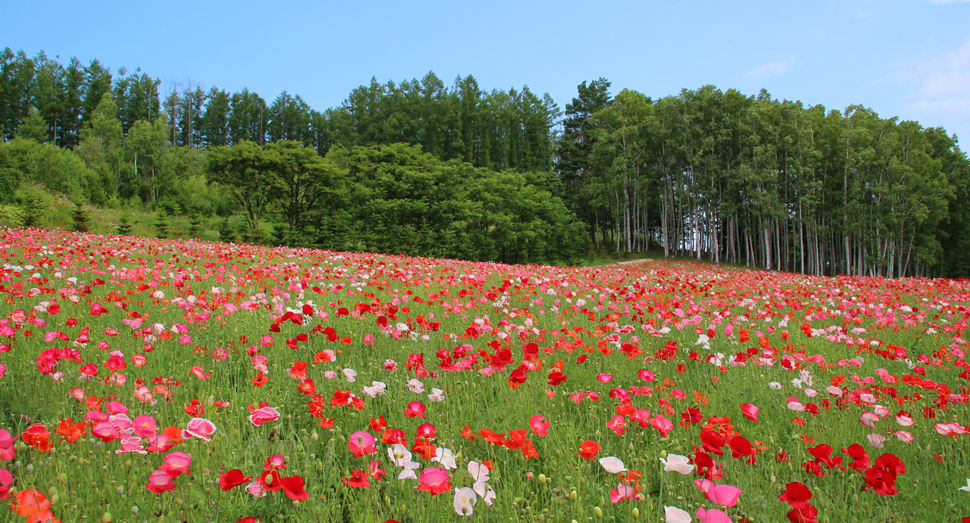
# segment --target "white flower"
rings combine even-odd
[[[611,456],[598,459],[600,463],[606,471],[612,474],[617,474],[623,472],[627,470],[622,461],[615,457]]]
[[[416,379],[411,379],[407,381],[407,386],[411,392],[416,393],[424,393],[423,383]]]
[[[429,400],[433,402],[440,402],[444,401],[445,397],[443,395],[443,389],[433,388],[432,390],[432,394],[429,394]]]
[[[461,488],[455,489],[455,495],[453,505],[456,511],[460,515],[472,515],[473,511],[473,507],[477,501],[477,497],[475,492],[473,489],[465,487],[466,488]]]
[[[675,471],[683,475],[688,475],[693,471],[695,467],[689,463],[689,459],[685,456],[673,454],[668,454],[667,459],[661,458],[659,459],[664,465],[664,471],[667,472]]]
[[[970,492],[970,479],[967,479],[967,485],[959,488],[958,490],[968,492]]]
[[[457,468],[455,457],[450,449],[439,447],[436,450],[435,457],[431,458],[431,462],[439,462],[445,469],[452,470]]]

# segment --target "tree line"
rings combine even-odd
[[[943,128],[924,128],[916,122],[880,118],[872,110],[854,104],[841,112],[770,97],[765,91],[753,97],[708,86],[655,100],[633,90],[623,90],[614,98],[609,95],[609,81],[602,79],[580,85],[578,96],[566,108],[563,136],[557,147],[559,177],[567,187],[568,205],[590,226],[590,242],[625,251],[641,251],[658,244],[665,253],[817,275],[840,274],[888,276],[970,275],[965,253],[970,252],[970,211],[967,207],[970,162]]]
[[[0,185],[15,187],[22,180],[41,184],[76,200],[104,206],[138,205],[175,214],[208,215],[243,211],[252,228],[261,221],[276,222],[277,240],[318,246],[511,261],[562,261],[588,249],[628,253],[660,248],[666,254],[814,274],[970,276],[970,210],[963,207],[970,184],[970,162],[946,130],[880,116],[860,105],[837,111],[774,98],[762,91],[756,97],[706,86],[655,100],[631,89],[612,96],[605,78],[583,83],[563,114],[549,95],[537,96],[527,88],[484,91],[470,74],[447,86],[431,72],[421,79],[361,85],[340,106],[316,112],[298,95],[283,92],[271,103],[247,89],[234,93],[193,83],[163,82],[137,70],[112,72],[96,60],[85,66],[73,58],[64,66],[40,53],[33,58],[5,49],[0,55]],[[264,176],[265,186],[257,193],[232,171]],[[266,201],[239,201],[239,196],[260,194]]]

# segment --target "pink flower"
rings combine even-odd
[[[157,427],[155,419],[151,416],[144,415],[134,418],[132,427],[135,433],[136,434],[141,437],[150,437],[155,435],[157,431]]]
[[[611,474],[617,474],[626,471],[627,469],[622,461],[618,458],[611,456],[598,459],[600,463],[607,472]]]
[[[13,482],[13,476],[8,470],[4,469],[0,469],[0,499],[6,499],[9,495],[9,488]]]
[[[421,474],[418,479],[420,484],[416,489],[428,491],[431,495],[435,495],[451,490],[450,476],[446,470],[438,467],[427,467]]]
[[[159,468],[174,478],[179,476],[182,473],[190,474],[189,467],[191,464],[192,460],[190,455],[184,452],[176,451],[165,456],[165,463]]]
[[[633,486],[626,485],[622,483],[619,483],[616,489],[611,489],[610,494],[611,503],[616,504],[624,500],[631,501],[642,499],[642,496],[636,492]]]
[[[375,337],[371,334],[366,334],[363,340],[363,344],[369,346],[373,345],[375,342]]]
[[[668,506],[664,506],[665,514],[665,519],[667,523],[691,523],[693,518],[685,511],[676,507]]]
[[[757,416],[760,410],[758,407],[752,404],[744,404],[740,406],[743,416],[753,421],[758,422]]]
[[[656,429],[661,432],[662,437],[666,438],[669,432],[673,429],[672,421],[663,416],[659,415],[650,420],[650,424]]]
[[[115,451],[116,454],[124,454],[134,452],[145,456],[148,452],[142,448],[142,438],[137,436],[134,437],[126,438],[121,440],[121,448]]]
[[[15,459],[16,450],[13,444],[17,437],[12,438],[9,432],[4,429],[0,429],[0,461],[7,461]]]
[[[886,437],[879,434],[872,433],[874,434],[868,434],[867,438],[870,444],[875,448],[884,448],[884,444]]]
[[[614,377],[610,374],[604,373],[599,373],[596,378],[599,381],[603,383],[608,383]]]
[[[352,433],[349,439],[347,445],[356,458],[369,454],[378,452],[374,444],[376,440],[373,435],[365,431],[359,431]]]
[[[215,425],[207,419],[199,418],[194,418],[188,422],[187,427],[183,432],[186,436],[198,438],[208,442],[210,440],[210,436],[217,430]]]
[[[539,415],[535,415],[530,418],[530,427],[535,434],[539,437],[544,437],[548,435],[548,430],[550,426],[550,421],[543,416]]]
[[[253,425],[258,427],[264,423],[271,422],[278,420],[281,414],[274,408],[270,407],[263,407],[258,409],[257,409],[249,416],[249,420]]]
[[[266,496],[266,492],[263,489],[259,481],[254,481],[245,487],[246,491],[251,495],[255,497],[261,497]]]
[[[149,479],[151,481],[146,486],[147,489],[156,494],[160,494],[167,491],[175,489],[176,485],[174,484],[173,479],[170,475],[161,470],[156,470],[151,475]]]
[[[739,497],[743,491],[738,487],[727,485],[715,485],[712,481],[705,479],[695,480],[695,485],[705,494],[706,498],[717,504],[728,507],[732,507],[736,505]]]
[[[696,514],[699,521],[703,523],[733,523],[733,521],[725,512],[715,509],[707,510],[703,507],[700,507]]]

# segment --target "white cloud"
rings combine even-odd
[[[945,112],[970,113],[970,39],[954,50],[943,53],[917,65],[910,76],[918,83],[917,101],[912,105],[917,108]]]
[[[746,76],[755,80],[761,80],[768,77],[786,73],[791,70],[795,63],[794,57],[786,60],[763,64],[754,68],[746,73]]]

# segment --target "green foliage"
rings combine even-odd
[[[103,193],[97,182],[97,174],[86,167],[81,159],[71,151],[48,144],[41,144],[34,141],[18,138],[6,143],[0,143],[0,168],[12,169],[22,174],[21,181],[41,185],[49,191],[62,194],[74,202],[83,202],[100,203]],[[11,171],[7,171],[12,181],[15,177]]]
[[[187,230],[188,234],[190,238],[200,238],[204,229],[204,221],[203,217],[197,214],[193,214],[195,215],[190,216],[189,222],[189,226]]]
[[[40,227],[42,223],[43,213],[43,196],[41,192],[34,187],[28,187],[23,190],[19,196],[22,207],[22,227],[29,228]]]
[[[171,234],[169,216],[163,209],[159,209],[156,214],[154,224],[155,236],[159,238],[169,238]]]
[[[19,169],[12,167],[4,167],[0,166],[0,204],[5,203],[11,203],[17,190],[18,190],[24,177]]]
[[[396,144],[376,147],[356,147],[349,151],[337,148],[326,158],[346,173],[324,201],[310,213],[309,230],[319,246],[340,250],[360,250],[453,258],[524,262],[571,261],[579,258],[585,247],[583,226],[558,198],[536,185],[543,185],[542,176],[512,171],[497,172],[454,161],[444,162],[414,146]]]
[[[82,205],[77,205],[72,215],[73,226],[72,230],[76,232],[89,232],[90,229],[89,216],[88,212],[84,209]]]
[[[122,215],[119,219],[119,224],[117,228],[117,234],[126,236],[131,234],[131,226],[129,221],[126,216]]]
[[[225,217],[221,222],[218,231],[219,236],[219,240],[223,242],[232,242],[236,241],[236,228],[232,225],[230,221],[230,217]]]
[[[20,125],[17,130],[17,137],[35,141],[39,143],[46,143],[49,139],[49,130],[46,122],[36,107],[31,107],[27,117]]]

